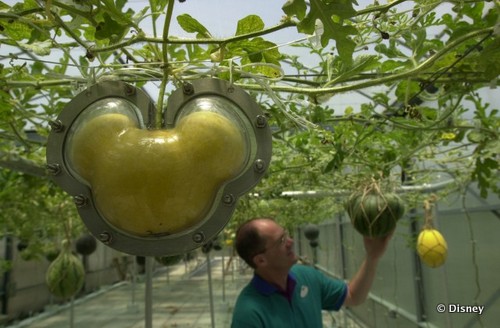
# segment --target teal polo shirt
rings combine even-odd
[[[231,328],[318,328],[323,327],[322,320],[322,310],[339,310],[347,296],[347,286],[345,282],[327,277],[319,271],[312,267],[301,265],[295,265],[291,268],[288,278],[289,291],[281,291],[255,274],[250,283],[244,287],[237,299],[234,309]]]

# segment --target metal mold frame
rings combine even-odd
[[[251,127],[254,144],[256,149],[252,149],[247,165],[241,175],[230,181],[220,190],[208,215],[196,225],[181,232],[165,236],[142,237],[133,235],[116,228],[101,216],[95,206],[91,189],[72,175],[65,160],[64,149],[65,142],[72,124],[83,111],[96,101],[107,98],[123,98],[138,107],[147,126],[153,126],[156,109],[150,97],[143,91],[121,81],[108,81],[100,82],[83,91],[70,101],[55,121],[51,123],[52,130],[49,136],[47,146],[47,171],[55,183],[72,196],[82,219],[92,235],[109,247],[128,254],[144,256],[160,256],[181,254],[200,247],[217,236],[228,222],[236,206],[238,198],[256,185],[266,172],[272,157],[272,135],[265,116],[258,105],[244,90],[225,81],[216,79],[200,79],[175,90],[168,100],[164,118],[165,128],[173,128],[176,116],[182,111],[185,104],[196,97],[216,95],[232,102],[242,110],[238,115],[248,121],[247,128]]]

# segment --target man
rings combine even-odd
[[[322,310],[339,310],[342,305],[347,306],[359,305],[365,301],[374,279],[378,262],[384,253],[391,235],[378,239],[364,238],[366,256],[357,273],[348,284],[342,281],[329,278],[317,270],[309,266],[296,265],[297,257],[293,250],[293,241],[286,230],[270,218],[257,218],[244,223],[238,230],[236,235],[235,246],[239,255],[248,265],[254,269],[254,276],[251,282],[243,289],[238,297],[233,313],[232,328],[295,328],[311,328],[322,327]]]

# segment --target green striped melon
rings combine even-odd
[[[49,266],[46,272],[46,283],[50,292],[54,295],[61,298],[69,298],[78,293],[83,286],[85,279],[85,271],[81,260],[71,252],[68,241],[63,241],[63,247],[61,251],[54,261]]]
[[[345,204],[345,208],[355,229],[364,236],[375,238],[386,236],[395,229],[397,222],[404,214],[405,208],[402,199],[397,195],[393,193],[383,193],[377,188],[352,193]]]
[[[183,256],[181,255],[175,255],[171,256],[161,256],[155,257],[156,261],[162,265],[167,266],[178,264],[182,259]]]

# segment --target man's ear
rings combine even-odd
[[[254,256],[253,259],[254,262],[256,267],[260,267],[264,264],[266,263],[266,259],[264,255],[262,254],[258,254]]]

